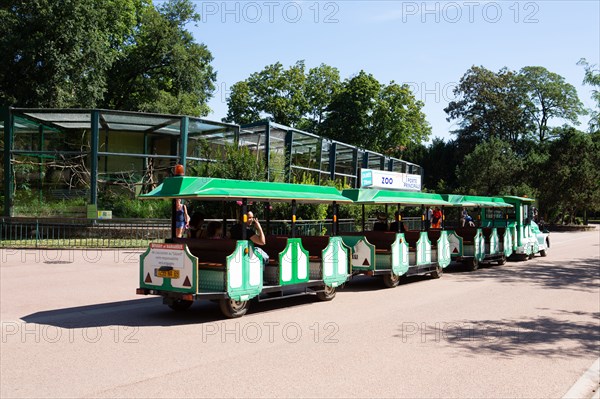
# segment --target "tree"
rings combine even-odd
[[[522,188],[519,184],[523,168],[522,162],[517,155],[511,148],[510,144],[497,138],[490,138],[490,139],[477,145],[474,151],[466,156],[462,165],[457,168],[457,175],[463,192],[471,192],[475,194],[492,196],[497,195],[517,194],[522,195]]]
[[[210,64],[212,57],[204,45],[197,44],[185,26],[188,22],[199,20],[191,0],[169,0],[157,9],[147,0],[64,0],[59,2],[50,0],[22,1],[8,0],[3,2],[0,11],[0,106],[43,107],[94,107],[99,106],[128,110],[206,115],[209,111],[206,103],[214,89],[215,75]]]
[[[323,127],[323,134],[330,138],[366,148],[373,149],[372,130],[372,117],[376,104],[376,100],[381,89],[381,85],[371,74],[361,71],[357,75],[345,81],[342,88],[333,99],[327,109],[328,114]]]
[[[544,202],[553,210],[555,215],[561,214],[569,216],[570,222],[574,222],[575,215],[580,211],[585,209],[594,210],[600,209],[600,132],[585,133],[567,125],[556,129],[554,133],[558,138],[550,143],[548,159],[544,166],[545,178],[539,182],[541,196]]]
[[[592,98],[596,103],[596,107],[589,112],[591,116],[589,123],[589,132],[595,132],[600,131],[600,70],[594,65],[590,65],[586,60],[582,58],[578,63],[578,65],[583,65],[585,69],[585,73],[583,83],[595,87],[592,91]]]
[[[207,102],[212,95],[215,87],[216,74],[210,64],[213,58],[210,52],[205,45],[196,43],[191,33],[184,28],[187,23],[200,21],[200,16],[195,12],[195,8],[190,0],[169,0],[159,8],[145,7],[141,10],[138,22],[129,41],[108,73],[109,80],[108,89],[103,102],[106,107],[116,109],[204,116],[210,112]]]
[[[392,81],[389,85],[381,87],[372,117],[373,135],[370,147],[397,157],[401,157],[402,149],[411,143],[420,143],[427,140],[431,132],[431,128],[424,114],[421,110],[424,105],[421,101],[417,101],[407,85],[398,85]]]
[[[423,186],[430,191],[448,193],[456,190],[458,183],[456,176],[456,171],[459,161],[457,147],[456,141],[451,140],[447,142],[440,138],[435,137],[430,145],[426,146],[422,144],[413,144],[409,145],[403,154],[403,159],[421,166],[424,171],[423,182]]]
[[[448,114],[447,121],[458,120],[460,128],[452,133],[457,134],[457,142],[461,151],[462,155],[468,154],[480,143],[493,138],[510,142],[513,148],[517,148],[517,143],[531,132],[532,126],[531,121],[524,112],[527,99],[527,94],[522,82],[515,73],[505,68],[495,73],[483,67],[472,66],[465,74],[453,92],[459,99],[450,102],[444,111]]]
[[[316,133],[320,133],[321,126],[327,114],[327,108],[339,91],[342,86],[338,69],[321,63],[320,67],[311,68],[307,74],[304,92],[309,107],[308,116],[304,118],[299,127],[302,129]]]
[[[398,85],[392,81],[389,85],[381,85],[371,74],[361,71],[358,75],[346,80],[341,89],[334,97],[327,110],[327,116],[323,124],[323,135],[331,138],[362,147],[396,156],[401,156],[402,149],[410,143],[419,143],[428,138],[431,130],[421,110],[423,106],[423,102],[417,101],[407,85]]]
[[[142,6],[141,0],[66,0],[62,1],[44,0],[32,1],[8,0],[3,2],[0,11],[0,106],[43,107],[92,107],[102,100],[107,84],[107,72],[116,58],[126,38],[132,33],[137,13]]]
[[[555,118],[565,119],[576,125],[579,125],[578,118],[584,111],[583,106],[578,97],[575,87],[570,84],[566,83],[563,77],[555,73],[549,71],[545,68],[536,66],[531,66],[522,68],[519,75],[527,92],[528,100],[525,104],[525,108],[526,112],[530,118],[537,126],[537,135],[540,143],[547,139],[550,131],[548,125],[549,120]]]
[[[250,123],[248,116],[260,116],[252,121],[254,121],[266,114],[266,118],[275,122],[294,127],[308,111],[309,107],[304,92],[304,87],[306,79],[304,61],[298,61],[288,69],[284,69],[282,64],[278,62],[267,66],[261,71],[253,74],[244,82],[239,82],[232,86],[232,91],[227,100],[229,109],[226,117],[222,120],[226,122],[245,123]]]

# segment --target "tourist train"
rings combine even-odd
[[[510,196],[496,197],[446,195],[400,190],[390,187],[394,177],[382,177],[382,186],[373,182],[383,172],[363,170],[361,188],[338,191],[335,187],[271,182],[247,181],[184,176],[182,167],[178,166],[175,176],[166,178],[161,185],[149,193],[141,195],[141,199],[165,199],[173,201],[172,235],[165,243],[152,243],[140,259],[139,287],[136,294],[161,296],[165,304],[175,310],[185,310],[198,300],[217,301],[225,317],[241,317],[247,312],[251,300],[264,301],[314,293],[320,301],[331,301],[338,289],[358,274],[379,277],[386,287],[396,287],[403,276],[424,275],[439,279],[451,262],[463,262],[469,270],[476,270],[481,263],[505,264],[508,258],[526,260],[536,255],[545,256],[550,245],[548,232],[542,232],[534,220],[533,199]],[[238,210],[241,235],[235,239],[227,236],[227,214],[223,214],[222,230],[218,237],[194,238],[178,237],[176,200],[213,201],[232,204]],[[298,209],[301,204],[329,204],[328,227],[323,234],[297,234]],[[272,234],[269,216],[270,203],[289,203],[288,234]],[[339,231],[339,205],[362,207],[362,221],[350,231]],[[250,240],[252,222],[250,204],[264,204],[264,240]],[[374,224],[366,217],[370,207],[393,209],[394,216],[389,226],[387,212],[380,212],[381,220]],[[420,215],[420,221],[410,227],[403,215],[410,211]]]

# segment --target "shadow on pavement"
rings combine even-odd
[[[49,325],[67,329],[109,326],[130,326],[134,327],[157,326],[175,326],[207,323],[227,319],[220,311],[218,304],[208,301],[197,301],[186,311],[174,311],[162,303],[162,298],[149,298],[67,308],[38,312],[20,318],[27,323],[34,323],[44,325]],[[247,315],[258,313],[263,313],[291,307],[306,306],[319,302],[314,294],[304,296],[294,297],[273,301],[263,302],[251,301]]]
[[[586,292],[598,291],[600,275],[600,260],[596,258],[575,259],[559,266],[544,260],[546,258],[534,258],[534,260],[519,262],[509,262],[502,266],[488,266],[484,265],[478,270],[466,273],[460,264],[453,264],[444,271],[474,281],[492,278],[502,283],[529,283],[546,288],[561,289],[567,289]]]
[[[385,287],[381,276],[374,276],[356,275],[340,289],[341,292],[358,292],[382,290],[387,290],[394,289]],[[400,277],[399,287],[400,286],[414,283],[435,280],[427,275],[422,276]]]
[[[550,316],[539,316],[534,318],[515,320],[483,320],[475,321],[467,320],[448,323],[437,323],[433,325],[413,325],[403,324],[399,329],[399,333],[393,336],[400,339],[404,342],[424,342],[447,343],[453,347],[457,346],[476,355],[486,354],[510,358],[525,355],[564,358],[584,356],[599,355],[600,351],[599,333],[600,329],[600,313],[574,312],[559,309],[556,313],[568,320]],[[576,321],[583,317],[587,320]]]

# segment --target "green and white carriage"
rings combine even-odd
[[[347,245],[352,248],[351,274],[382,275],[384,283],[387,287],[394,287],[398,285],[400,276],[422,275],[429,274],[436,278],[441,277],[444,268],[450,264],[451,260],[449,243],[446,230],[436,229],[400,232],[401,217],[400,213],[396,212],[397,231],[364,231],[364,222],[362,232],[352,233],[343,233],[342,238]],[[397,191],[378,189],[347,189],[341,193],[356,204],[363,204],[363,221],[364,219],[364,205],[388,205],[392,204],[398,206],[423,207],[429,205],[442,207],[449,205],[440,195],[434,194]]]
[[[546,256],[550,245],[549,236],[548,232],[542,232],[537,224],[534,220],[533,207],[535,200],[531,198],[511,196],[505,196],[501,198],[507,203],[512,204],[515,210],[508,215],[509,222],[514,226],[513,235],[514,233],[513,248],[514,256],[522,258],[532,258],[538,253],[542,256]]]
[[[151,244],[147,251],[141,256],[138,294],[162,296],[164,303],[176,310],[187,309],[194,301],[204,299],[218,301],[222,312],[228,317],[239,317],[246,313],[251,299],[265,300],[314,293],[322,300],[332,300],[335,295],[335,289],[347,280],[349,273],[350,251],[341,238],[336,236],[336,222],[332,223],[332,237],[295,237],[296,203],[333,203],[333,214],[332,221],[336,220],[337,203],[351,202],[332,187],[279,183],[244,181],[195,177],[177,176],[168,178],[156,189],[140,197],[144,199],[187,199],[211,201],[242,201],[242,216],[247,217],[248,201],[272,202],[277,201],[292,202],[291,213],[292,237],[266,236],[267,244],[261,248],[271,257],[264,269],[261,255],[250,240],[175,238],[174,222],[172,238],[163,244]]]
[[[478,269],[480,263],[488,263],[495,262],[500,265],[504,264],[513,251],[515,225],[506,219],[508,209],[512,209],[512,205],[505,202],[500,198],[494,197],[449,195],[442,196],[456,207],[481,209],[481,213],[478,217],[480,225],[476,227],[471,227],[461,219],[454,222],[454,227],[448,232],[448,237],[452,259],[464,263],[470,271]]]

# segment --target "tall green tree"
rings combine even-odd
[[[382,85],[370,74],[363,71],[344,82],[342,88],[334,97],[327,109],[327,116],[324,122],[322,131],[325,136],[376,151],[384,152],[391,155],[400,156],[404,148],[410,143],[419,143],[428,139],[431,129],[422,110],[423,102],[417,101],[407,85],[399,85],[393,82],[388,85]]]
[[[473,66],[464,74],[454,92],[458,99],[450,102],[444,111],[448,114],[448,121],[457,120],[460,128],[453,132],[457,137],[457,142],[463,155],[469,153],[481,142],[494,138],[509,142],[513,147],[532,130],[532,123],[525,113],[525,105],[527,101],[527,93],[516,73],[505,68],[496,73],[481,66]]]
[[[215,74],[210,64],[212,57],[204,45],[195,43],[191,33],[185,29],[185,24],[199,20],[191,0],[168,0],[157,8],[148,0],[43,0],[27,1],[5,0],[0,7],[0,104],[27,107],[104,107],[128,110],[206,115],[209,111],[206,104],[214,89]]]
[[[592,86],[592,99],[596,102],[595,108],[589,111],[590,116],[589,127],[589,132],[595,132],[600,131],[600,71],[596,65],[590,65],[585,59],[581,59],[577,64],[585,67],[585,73],[583,83]]]
[[[319,67],[311,68],[307,74],[304,92],[309,108],[308,114],[300,124],[299,128],[319,134],[322,124],[327,114],[327,108],[337,94],[340,90],[342,85],[338,69],[322,63]]]
[[[519,157],[512,149],[509,143],[498,138],[492,138],[477,145],[474,151],[466,156],[463,163],[457,168],[457,174],[460,186],[462,191],[482,195],[488,195],[492,196],[497,195],[516,194],[520,195],[527,194],[531,195],[531,192],[523,192],[523,187],[518,183],[522,181],[523,162]]]
[[[342,88],[333,99],[327,109],[328,114],[323,127],[323,132],[327,137],[371,149],[376,149],[371,145],[373,142],[372,117],[381,88],[381,84],[373,76],[361,70],[357,75],[345,81]]]
[[[548,122],[553,118],[564,119],[576,125],[579,125],[578,118],[584,111],[583,105],[578,98],[576,88],[565,81],[563,77],[555,73],[548,71],[546,68],[537,66],[529,66],[521,69],[519,76],[522,81],[529,100],[525,103],[525,109],[528,116],[535,124],[537,128],[537,138],[540,143],[546,140],[551,131],[548,126]]]
[[[0,105],[5,106],[9,105],[25,107],[92,107],[102,100],[107,86],[107,72],[118,57],[123,45],[134,29],[137,14],[142,7],[142,0],[39,0],[33,1],[5,0],[0,7],[0,90]]]
[[[571,224],[578,212],[586,209],[591,210],[600,210],[600,132],[585,133],[568,126],[555,129],[556,140],[551,141],[549,148],[549,155],[544,166],[545,178],[539,182],[541,198],[548,206],[555,216],[562,214],[564,216],[568,215]]]
[[[138,22],[126,45],[120,53],[119,57],[108,72],[108,89],[103,102],[104,106],[117,109],[205,116],[210,112],[207,103],[215,88],[216,74],[210,64],[213,58],[210,52],[204,44],[196,43],[191,33],[185,28],[186,24],[201,20],[191,0],[169,0],[159,7],[144,7],[140,13]]]
[[[275,122],[294,127],[300,122],[309,109],[309,105],[304,92],[306,79],[304,61],[299,61],[286,70],[280,62],[265,67],[262,71],[254,73],[244,82],[239,82],[232,86],[231,94],[228,98],[228,115],[222,120],[226,122],[245,123],[255,121],[263,116]],[[248,118],[258,116],[252,120]]]
[[[371,147],[397,157],[401,157],[402,149],[411,143],[419,143],[428,139],[431,132],[431,128],[422,110],[423,102],[416,100],[413,93],[407,85],[398,85],[392,81],[389,85],[383,86],[379,92],[372,116],[373,134]]]

